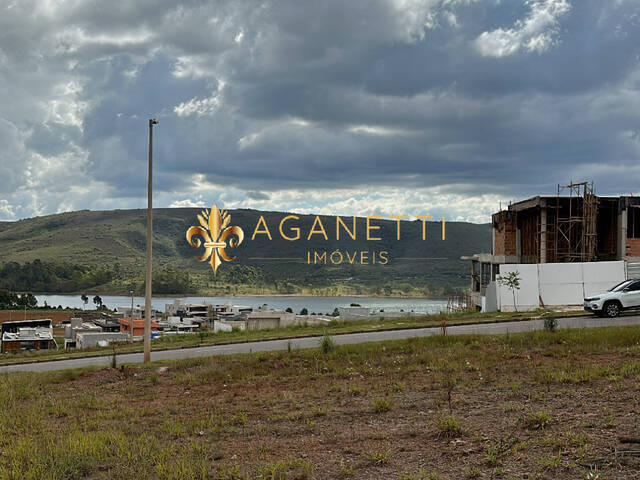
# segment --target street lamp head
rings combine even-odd
[[[159,123],[156,119],[149,119],[149,124],[150,126],[155,125]]]

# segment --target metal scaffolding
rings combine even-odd
[[[558,185],[555,210],[554,247],[554,262],[586,262],[596,260],[596,245],[597,239],[596,235],[597,199],[594,193],[593,182],[572,183],[568,185]]]

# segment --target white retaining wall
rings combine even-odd
[[[626,279],[625,261],[614,261],[610,262],[553,263],[539,264],[506,264],[500,265],[500,276],[518,270],[520,279],[520,290],[516,290],[516,302],[518,310],[533,310],[543,306],[582,305],[584,298],[603,291]],[[488,298],[493,298],[495,290],[495,300],[487,303],[487,311],[493,308],[504,311],[514,311],[512,291],[507,288],[492,282],[486,289],[491,291]]]

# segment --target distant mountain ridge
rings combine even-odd
[[[396,220],[374,219],[370,224],[381,227],[370,234],[382,238],[375,241],[366,241],[366,218],[356,217],[356,240],[351,239],[342,228],[340,241],[335,238],[336,216],[319,216],[328,238],[315,233],[309,241],[307,237],[316,216],[243,209],[229,210],[230,224],[240,226],[244,231],[244,241],[236,249],[228,249],[229,254],[238,257],[234,262],[223,262],[215,279],[208,264],[194,260],[204,250],[191,247],[184,236],[190,226],[199,224],[197,217],[203,208],[154,208],[154,268],[169,268],[189,272],[196,281],[199,290],[222,284],[247,283],[246,274],[229,278],[232,272],[251,272],[251,282],[269,291],[279,282],[291,283],[297,293],[317,287],[329,287],[334,283],[371,285],[398,282],[435,285],[445,283],[457,286],[466,285],[469,272],[468,262],[460,261],[460,256],[490,250],[491,225],[456,222],[446,222],[446,240],[441,241],[441,222],[426,222],[427,238],[422,240],[422,220],[401,221],[401,240],[396,239]],[[0,263],[15,262],[20,264],[38,259],[45,262],[92,266],[117,265],[123,281],[128,278],[140,281],[145,257],[146,209],[94,211],[84,210],[0,223]],[[350,263],[345,260],[339,264],[313,265],[306,264],[307,252],[336,252],[388,252],[388,265],[363,265]],[[291,227],[300,227],[300,240],[292,242],[280,237],[279,221],[287,215],[296,215],[299,219],[289,219],[284,225],[284,234],[293,235]],[[251,238],[261,215],[269,229],[272,241],[264,233]],[[447,260],[398,260],[401,258],[443,258]],[[353,217],[341,216],[345,224],[351,229]],[[271,258],[300,258],[300,261],[264,260]],[[119,290],[117,281],[112,283],[111,290]]]

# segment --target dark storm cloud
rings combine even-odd
[[[6,200],[0,204],[0,215],[24,216],[70,208],[143,205],[146,185],[147,119],[156,116],[156,188],[161,202],[193,202],[204,189],[237,188],[228,201],[257,201],[287,209],[300,190],[345,189],[347,195],[337,208],[349,208],[349,201],[368,202],[366,192],[432,188],[455,193],[463,216],[467,199],[489,193],[505,199],[555,191],[555,184],[578,179],[593,179],[600,193],[637,192],[640,170],[635,166],[640,148],[638,122],[640,102],[640,21],[634,1],[598,1],[540,0],[525,2],[405,0],[284,2],[117,2],[60,2],[56,5],[28,1],[0,5],[0,102],[0,133],[7,146],[0,156]],[[309,207],[324,205],[321,196],[311,196]],[[12,170],[16,158],[26,167],[23,173]],[[64,196],[55,187],[75,192]],[[395,192],[395,201],[408,202]]]
[[[247,193],[247,197],[254,200],[269,200],[270,196],[269,195],[262,192],[256,191],[250,191],[248,192]]]

